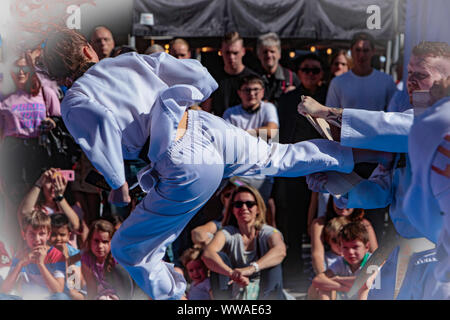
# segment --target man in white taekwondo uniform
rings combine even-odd
[[[318,140],[297,143],[292,145],[268,144],[227,123],[221,119],[203,111],[186,110],[190,105],[203,101],[217,88],[217,84],[202,65],[196,60],[178,60],[164,53],[147,56],[133,53],[103,60],[98,63],[98,58],[83,36],[71,30],[63,30],[48,39],[45,51],[45,63],[49,73],[54,79],[75,81],[62,102],[62,116],[67,127],[93,164],[103,175],[113,189],[109,200],[114,203],[125,203],[129,202],[128,187],[124,175],[123,159],[136,157],[150,135],[150,144],[148,156],[152,163],[138,174],[140,185],[148,194],[124,222],[112,239],[112,252],[117,261],[124,266],[141,288],[154,299],[178,299],[183,296],[186,286],[184,278],[174,270],[173,265],[162,262],[167,246],[174,241],[189,221],[214,193],[223,178],[238,175],[300,176],[315,172],[333,170],[348,172],[352,170],[354,161],[370,162],[366,154],[359,155],[351,149],[330,141]]]
[[[411,169],[408,155],[397,154],[392,169],[387,170],[381,166],[377,168],[369,179],[362,182],[338,201],[340,206],[371,208],[376,208],[390,206],[389,213],[397,232],[403,237],[408,239],[425,237],[436,244],[443,221],[439,211],[424,212],[416,209],[405,211],[402,206],[406,191],[411,182]],[[334,121],[342,122],[341,131],[341,144],[346,146],[391,152],[408,153],[408,136],[415,115],[411,109],[404,112],[378,112],[355,109],[341,109],[322,107],[308,97],[304,103],[299,105],[299,113],[308,113]],[[423,42],[414,48],[408,67],[408,93],[411,97],[414,90],[429,90],[434,82],[450,75],[450,50],[448,44],[444,43]],[[384,266],[386,272],[388,268],[395,268],[388,264],[397,259],[398,251],[394,251]],[[308,181],[317,188],[319,178],[308,177]],[[381,284],[384,288],[383,299],[390,298],[390,294],[386,295],[388,285]],[[401,106],[390,106],[390,108],[401,110],[406,108]],[[389,281],[388,277],[384,276],[381,281]],[[324,184],[324,179],[320,178],[320,185]]]
[[[438,262],[431,268],[432,276],[428,277],[423,294],[423,299],[450,299],[450,77],[442,81],[431,89],[432,100],[438,102],[415,119],[409,137],[409,153],[411,158],[412,182],[406,193],[404,204],[404,211],[418,210],[422,212],[439,212],[443,217],[443,222],[437,243],[436,254]]]

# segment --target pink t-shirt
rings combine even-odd
[[[57,97],[55,92],[51,89],[44,89],[45,95],[45,101],[43,96],[42,89],[38,95],[34,97],[23,91],[17,91],[6,98],[0,106],[0,126],[3,131],[3,137],[9,136],[23,138],[35,138],[39,136],[39,132],[38,128],[42,120],[43,120],[48,116],[61,116],[59,99]]]

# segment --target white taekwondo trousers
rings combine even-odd
[[[123,164],[123,158],[133,158],[150,135],[149,157],[151,164],[139,172],[138,177],[141,187],[148,194],[124,222],[114,236],[112,242],[112,255],[126,269],[141,288],[154,299],[180,299],[185,292],[186,283],[182,275],[174,271],[173,265],[162,261],[168,245],[175,240],[190,220],[214,193],[223,178],[239,175],[301,176],[320,171],[332,171],[351,172],[353,168],[353,158],[351,149],[328,140],[316,140],[301,142],[293,145],[269,144],[211,114],[201,111],[189,110],[187,129],[183,137],[175,141],[177,127],[187,107],[208,97],[218,86],[207,71],[196,60],[178,60],[163,53],[149,56],[132,53],[110,59],[105,59],[89,69],[68,92],[62,104],[62,114],[66,125],[95,167],[102,173],[109,184],[116,190],[125,182]]]

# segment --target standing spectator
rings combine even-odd
[[[191,284],[189,289],[187,293],[187,300],[213,300],[212,292],[211,288],[210,281],[208,274],[209,271],[201,259],[202,250],[196,247],[185,250],[181,256],[181,260],[188,274]]]
[[[190,59],[191,57],[190,47],[187,41],[181,38],[176,38],[170,42],[169,50],[169,54],[173,56],[178,59]]]
[[[41,145],[41,139],[52,129],[56,127],[56,123],[49,116],[60,116],[60,102],[54,91],[44,87],[37,76],[30,56],[22,53],[12,66],[11,75],[16,87],[16,91],[6,98],[0,106],[0,183],[4,185],[0,188],[5,193],[5,210],[8,214],[2,223],[7,233],[11,232],[10,240],[21,234],[15,215],[19,204],[26,192],[50,162],[47,152]]]
[[[230,32],[225,35],[221,43],[221,52],[224,64],[224,68],[219,73],[214,75],[215,79],[219,85],[218,89],[213,94],[210,101],[212,107],[209,107],[207,103],[203,105],[206,111],[211,111],[216,115],[221,117],[226,109],[229,107],[237,105],[241,102],[237,92],[239,88],[239,79],[244,76],[253,75],[257,73],[255,72],[244,65],[242,60],[245,54],[244,42],[238,32]]]
[[[265,86],[265,93],[264,100],[272,102],[278,107],[278,100],[282,94],[293,90],[300,85],[300,81],[295,73],[288,69],[281,66],[279,63],[281,56],[281,41],[276,33],[271,32],[260,36],[257,41],[257,45],[256,49],[258,57],[262,67],[262,75]]]
[[[228,220],[224,224],[224,228],[216,233],[213,240],[206,247],[202,259],[211,271],[227,276],[234,282],[231,288],[231,298],[236,299],[252,300],[259,299],[284,299],[282,288],[283,283],[281,263],[286,255],[286,248],[281,233],[276,229],[265,224],[265,214],[266,208],[262,198],[256,189],[248,186],[244,186],[236,189],[232,196],[232,204],[229,208]],[[212,294],[216,297],[214,289]]]
[[[63,293],[65,280],[65,261],[63,255],[57,248],[47,246],[47,242],[50,238],[51,232],[51,219],[44,212],[37,210],[23,217],[22,224],[22,230],[26,244],[26,248],[19,252],[14,259],[9,274],[0,287],[0,299],[27,299],[70,300],[70,297]],[[13,292],[19,296],[7,295]]]
[[[344,49],[340,49],[335,53],[332,56],[330,60],[330,80],[347,72],[351,69],[352,65],[352,60]]]
[[[317,275],[325,271],[329,264],[325,257],[326,245],[326,237],[324,237],[324,229],[331,220],[338,217],[346,217],[349,223],[357,221],[363,224],[367,231],[369,242],[369,252],[373,253],[377,249],[378,245],[377,238],[370,222],[366,219],[364,219],[364,211],[361,209],[341,209],[336,206],[334,199],[334,197],[330,197],[327,207],[326,216],[317,218],[312,222],[311,233],[311,255],[313,271]]]
[[[254,75],[241,78],[238,94],[242,102],[241,104],[227,109],[223,116],[224,119],[234,125],[245,130],[253,135],[267,140],[277,135],[278,129],[278,119],[276,107],[272,103],[262,101],[264,94],[264,84],[261,77]],[[240,177],[240,179],[258,189],[267,206],[267,204],[271,194],[273,182],[273,178],[262,175],[250,177]]]
[[[110,57],[113,50],[115,46],[115,43],[112,32],[108,28],[104,26],[97,26],[94,30],[91,36],[91,44],[98,56],[100,60],[104,58]]]
[[[331,81],[327,96],[326,105],[330,107],[339,108],[363,108],[376,111],[385,110],[396,90],[395,84],[391,76],[377,70],[372,67],[371,62],[375,52],[375,43],[373,37],[366,33],[358,33],[353,36],[351,44],[351,51],[353,62],[353,66],[350,72],[344,73],[341,77],[336,77]]]

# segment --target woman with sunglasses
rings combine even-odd
[[[276,229],[266,224],[265,219],[266,207],[262,198],[257,190],[249,186],[241,186],[234,191],[231,200],[231,204],[228,208],[223,229],[218,231],[211,242],[207,246],[204,251],[203,260],[209,269],[214,272],[229,277],[232,281],[229,291],[231,299],[253,300],[260,299],[284,299],[282,288],[282,271],[281,264],[286,255],[286,247],[281,233]]]
[[[51,129],[56,125],[49,116],[60,116],[60,104],[58,98],[53,90],[44,89],[34,69],[31,57],[27,54],[21,54],[12,67],[10,73],[16,87],[16,91],[6,97],[0,107],[0,180],[3,184],[7,200],[7,210],[15,220],[15,213],[20,202],[31,186],[39,177],[43,168],[47,168],[49,157],[46,150],[39,145],[39,138],[42,133]]]

